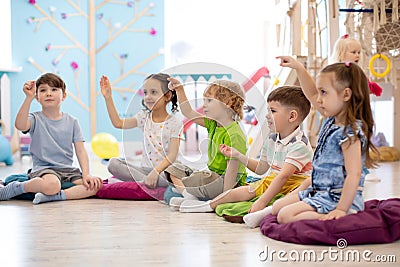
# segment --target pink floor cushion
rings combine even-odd
[[[348,215],[337,220],[322,221],[318,220],[305,220],[284,224],[278,224],[276,216],[269,215],[264,218],[260,225],[261,232],[268,237],[277,240],[300,244],[323,244],[336,245],[339,239],[345,239],[348,245],[376,243],[390,243],[400,239],[400,198],[393,198],[385,200],[370,200],[365,202],[365,210],[356,214]]]
[[[104,184],[102,188],[97,192],[97,198],[116,199],[139,200],[163,200],[165,188],[164,187],[160,187],[153,189],[148,189],[144,183],[135,182],[134,181],[130,182],[119,182],[111,184]]]

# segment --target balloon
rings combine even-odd
[[[12,165],[14,162],[14,158],[13,158],[10,144],[8,140],[5,136],[1,135],[0,136],[0,162],[5,162],[6,165]]]
[[[108,133],[99,133],[93,136],[91,144],[94,154],[102,159],[109,159],[115,157],[119,157],[119,147],[117,139],[112,135]]]

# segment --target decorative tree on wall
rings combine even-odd
[[[104,50],[121,36],[127,34],[147,34],[153,36],[157,35],[157,31],[153,26],[149,27],[139,22],[142,18],[155,16],[151,12],[155,4],[151,2],[144,6],[139,4],[140,0],[130,1],[116,1],[108,0],[100,1],[90,0],[83,4],[78,0],[66,0],[63,4],[67,4],[74,12],[58,12],[58,8],[54,6],[48,7],[48,11],[40,5],[40,1],[28,0],[28,3],[40,13],[40,17],[30,16],[27,20],[28,24],[35,26],[33,30],[36,32],[41,30],[41,26],[45,23],[50,23],[64,37],[53,40],[50,34],[44,45],[45,51],[54,53],[48,57],[53,67],[52,72],[58,73],[61,66],[68,66],[74,80],[74,90],[69,90],[68,95],[86,111],[90,113],[90,131],[92,137],[96,132],[96,99],[101,93],[96,89],[99,78],[97,63],[98,59],[104,56]],[[117,53],[113,52],[112,56],[119,67],[119,71],[112,81],[113,89],[119,93],[123,100],[127,99],[126,94],[137,93],[138,89],[133,88],[138,84],[133,80],[127,84],[126,80],[134,75],[142,77],[148,75],[142,68],[161,55],[160,49],[153,51],[147,57],[143,58],[132,67],[126,70],[126,64],[129,59],[135,59],[127,52],[133,44],[125,43],[125,45],[119,45],[119,49],[124,51]],[[81,25],[88,28],[87,36],[74,36],[74,29],[66,28],[66,21],[74,19],[76,17],[84,18],[87,25]],[[124,6],[124,12],[129,12],[130,19],[126,22],[118,22],[121,13],[115,14],[116,22],[106,13],[111,5],[117,5]],[[84,95],[80,87],[81,70],[88,67],[88,93],[89,97],[85,99]],[[76,60],[70,61],[64,60],[66,54],[83,53],[86,62],[80,62]],[[42,66],[33,56],[29,56],[28,62],[41,72],[47,72],[46,68]],[[108,33],[101,40],[96,36],[100,29]],[[53,42],[60,42],[62,38],[63,44],[58,45]],[[119,84],[125,80],[124,86]],[[57,0],[54,4],[61,4]],[[87,37],[87,44],[83,43]],[[138,24],[137,28],[133,27]]]

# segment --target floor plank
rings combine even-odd
[[[315,250],[318,254],[328,246],[303,246],[276,241],[263,236],[258,229],[249,229],[245,225],[228,223],[213,213],[201,214],[183,214],[171,210],[163,203],[156,201],[134,201],[91,199],[74,201],[54,202],[34,206],[30,201],[21,201],[13,200],[0,202],[0,241],[0,266],[12,267],[17,266],[58,266],[203,266],[288,266],[277,259],[262,261],[259,255],[266,248],[277,251],[282,250],[288,253],[292,251]],[[379,169],[372,171],[373,176],[380,177],[380,181],[365,181],[365,199],[400,197],[400,162],[382,164]],[[398,266],[400,259],[400,241],[390,244],[352,246],[348,248],[363,251],[369,249],[376,255],[394,255],[398,263],[385,263],[380,266]],[[0,177],[4,178],[7,174],[26,170],[30,165],[29,160],[24,159],[11,167],[0,167]],[[104,177],[108,175],[105,165],[99,161],[92,163],[94,172]],[[345,266],[379,265],[380,264],[362,262],[345,262]],[[337,262],[325,257],[323,263],[327,266],[336,266]],[[296,263],[301,266],[317,264],[305,261]]]

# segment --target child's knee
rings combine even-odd
[[[47,195],[53,195],[57,193],[61,190],[61,185],[60,181],[55,179],[50,179],[52,180],[46,180],[42,187],[42,193],[46,194]]]
[[[118,167],[119,163],[118,159],[114,158],[111,158],[109,161],[107,168],[110,173],[114,173],[117,169],[118,171],[119,165]]]
[[[289,210],[284,207],[282,209],[278,211],[277,216],[277,220],[279,224],[284,224],[289,222],[290,214]]]
[[[278,200],[274,202],[272,206],[271,214],[273,215],[277,215],[279,211],[278,204],[276,203],[280,200]]]

